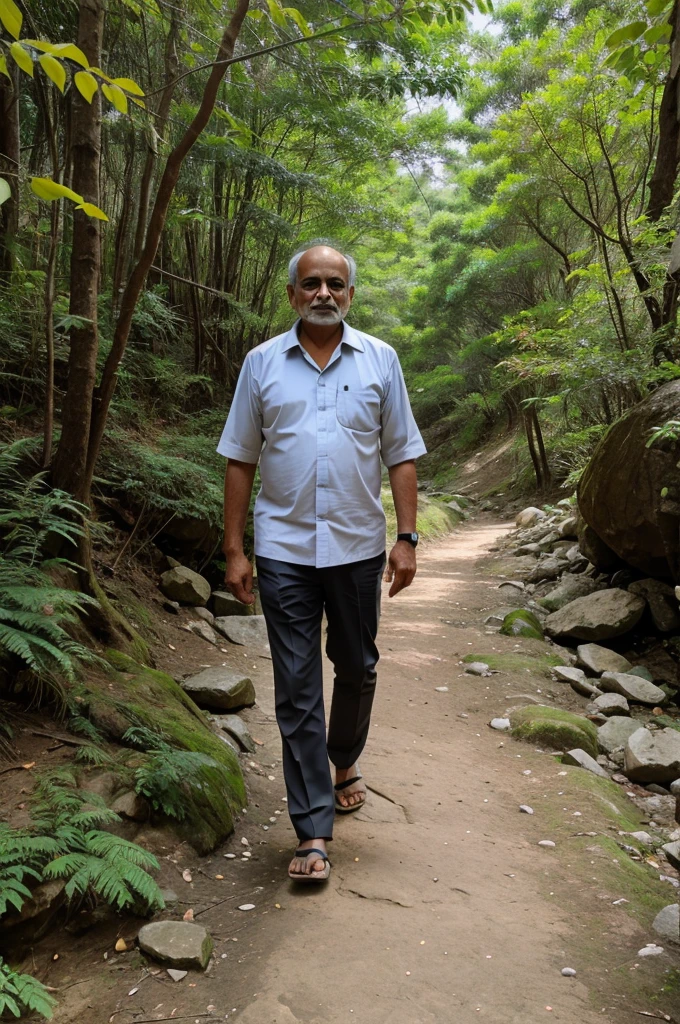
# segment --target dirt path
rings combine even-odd
[[[325,891],[292,889],[284,876],[294,839],[285,811],[269,669],[258,680],[258,708],[251,714],[251,730],[266,743],[250,766],[251,805],[229,846],[204,862],[190,889],[178,876],[193,860],[186,850],[167,880],[214,935],[217,958],[208,973],[173,984],[163,971],[149,979],[140,959],[109,964],[110,983],[96,1003],[82,988],[80,1010],[93,1022],[159,1019],[237,1020],[242,1024],[422,1024],[433,1022],[527,1024],[549,1019],[574,1024],[641,1020],[632,1011],[651,1009],[627,984],[636,950],[653,938],[612,902],[624,893],[605,871],[612,858],[578,840],[581,857],[567,844],[578,831],[600,827],[577,785],[556,760],[488,729],[487,720],[515,702],[511,695],[540,693],[552,684],[526,666],[485,679],[465,675],[459,661],[469,653],[524,651],[528,658],[546,651],[542,644],[485,634],[483,609],[499,604],[493,590],[499,582],[476,565],[505,526],[477,521],[423,551],[415,585],[394,601],[383,600],[379,686],[370,741],[361,766],[372,792],[366,810],[337,824],[331,881]],[[251,860],[224,860],[224,852],[242,852],[241,836],[250,840]],[[75,1004],[61,1006],[57,1021],[75,1020]],[[533,817],[518,812],[522,802],[537,808]],[[557,849],[539,848],[539,839],[557,840]],[[564,966],[578,969],[576,979],[560,976]],[[126,993],[142,976],[146,978],[133,998]],[[239,912],[238,904],[255,903],[254,911]]]

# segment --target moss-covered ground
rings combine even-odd
[[[630,951],[631,941],[636,950],[651,941],[667,944],[654,933],[650,925],[659,911],[677,898],[677,892],[669,883],[660,881],[653,850],[622,834],[649,828],[639,811],[618,784],[576,767],[563,766],[566,775],[558,791],[542,789],[542,799],[534,804],[540,823],[540,837],[555,840],[556,847],[545,852],[547,882],[552,898],[570,907],[575,929],[570,946],[580,964],[588,964],[588,971],[601,974],[603,989],[617,991],[622,1013],[634,1011],[676,1013],[680,1004],[680,973],[672,967],[668,958],[639,958],[622,953],[622,946]],[[621,846],[638,847],[641,860],[636,860]],[[626,901],[615,906],[619,926],[612,927],[612,907],[618,899]],[[596,987],[593,996],[593,1008],[600,1009]],[[580,810],[582,817],[574,817],[574,810]],[[558,871],[553,865],[556,858],[559,863]],[[587,905],[586,913],[577,911]]]
[[[511,652],[496,652],[473,654],[466,655],[463,659],[464,664],[479,661],[486,663],[492,670],[511,673],[529,671],[551,679],[551,668],[563,664],[562,659],[546,650],[546,653],[536,655]]]

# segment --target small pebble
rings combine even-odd
[[[519,809],[520,809],[521,812],[532,815],[534,814],[534,810],[528,805],[520,805]]]
[[[548,840],[543,840],[538,842],[539,846],[547,848],[554,848],[556,845],[554,841]]]
[[[561,972],[562,976],[568,977],[572,977],[576,976],[576,970],[572,968],[564,967]]]
[[[243,904],[238,907],[239,910],[242,911],[246,912],[255,909],[255,905],[253,904]]]
[[[236,859],[236,855],[232,853],[228,853],[223,856],[227,859]]]
[[[241,845],[247,847],[250,845],[248,840],[246,837],[242,837],[241,840]]]
[[[449,692],[449,688],[446,686],[438,686],[440,687],[435,687],[435,691],[444,693],[445,692]]]

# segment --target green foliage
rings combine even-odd
[[[134,772],[136,792],[144,795],[155,810],[183,822],[187,815],[187,802],[192,800],[192,789],[201,786],[201,770],[207,767],[218,770],[222,767],[212,758],[200,752],[177,749],[166,742],[161,735],[143,727],[133,727],[124,734],[123,741],[146,751],[143,762]],[[225,771],[225,786],[230,783]]]
[[[24,478],[20,472],[23,444],[19,442],[0,449],[0,657],[17,659],[39,676],[74,678],[78,664],[96,660],[90,651],[70,636],[66,628],[78,621],[78,615],[97,602],[86,595],[55,585],[48,574],[49,570],[60,568],[70,571],[71,563],[63,558],[45,557],[51,546],[61,540],[73,544],[81,534],[84,509],[67,494],[50,489],[43,473]]]
[[[32,809],[32,824],[29,829],[15,830],[3,824],[0,829],[0,915],[10,906],[19,911],[30,893],[25,880],[41,881],[52,878],[66,879],[65,896],[69,901],[86,897],[105,902],[119,910],[130,908],[158,909],[163,905],[159,888],[148,872],[159,868],[156,859],[140,847],[98,827],[118,822],[118,816],[107,808],[101,796],[76,788],[74,771],[67,768],[44,774],[39,780]]]
[[[97,486],[122,495],[135,509],[145,509],[154,514],[163,522],[172,517],[201,519],[216,527],[222,523],[223,492],[221,479],[216,470],[212,472],[200,465],[174,454],[164,454],[140,440],[133,440],[129,435],[117,429],[109,432],[103,449]],[[173,447],[168,438],[161,439],[158,446]],[[216,440],[206,439],[206,445],[214,451]]]
[[[29,1014],[36,1013],[47,1019],[51,1018],[56,1001],[41,982],[29,975],[16,972],[0,956],[0,1016],[5,1017],[10,1014],[17,1018]]]

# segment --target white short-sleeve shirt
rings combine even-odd
[[[228,458],[248,463],[260,463],[261,487],[254,509],[256,555],[301,564],[322,567],[344,564],[376,556],[386,547],[385,518],[380,498],[382,460],[387,467],[421,456],[427,451],[413,416],[396,351],[385,343],[344,323],[342,339],[323,371],[299,343],[297,321],[291,330],[254,348],[246,356],[217,451]]]

